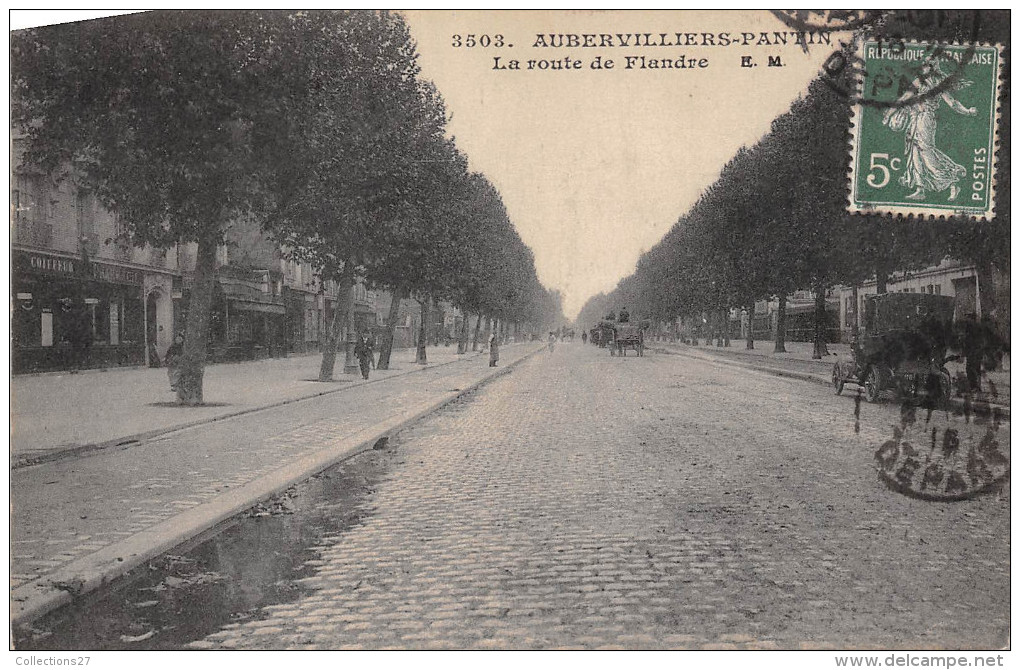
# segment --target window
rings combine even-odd
[[[76,194],[75,203],[75,214],[80,242],[89,255],[98,255],[99,249],[99,241],[95,218],[95,201],[88,191],[80,191]]]
[[[119,299],[109,302],[109,343],[112,345],[118,345],[120,342],[120,333],[121,315],[123,310],[122,303]]]
[[[938,284],[934,286],[934,291],[935,295],[941,295],[941,285],[938,285]]]
[[[54,342],[53,331],[53,312],[49,309],[43,309],[41,315],[41,327],[40,340],[41,346],[53,346]]]
[[[52,228],[51,213],[47,211],[48,193],[46,183],[41,177],[20,174],[15,177],[15,189],[12,194],[15,211],[15,234],[18,242],[38,246],[49,246],[52,241]]]

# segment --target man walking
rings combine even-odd
[[[373,358],[373,351],[367,335],[362,335],[359,339],[355,347],[354,355],[358,358],[361,373],[364,380],[368,380]]]

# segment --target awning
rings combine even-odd
[[[268,303],[248,302],[244,302],[231,300],[231,308],[241,311],[249,311],[284,315],[286,312],[285,307],[282,305]]]
[[[813,301],[809,303],[787,304],[786,315],[812,313],[815,309],[815,305]],[[826,300],[825,305],[825,310],[828,312],[838,312],[839,308],[839,301]]]

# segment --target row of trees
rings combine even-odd
[[[754,301],[773,297],[779,301],[776,351],[784,351],[786,295],[799,288],[812,288],[815,296],[815,357],[824,355],[825,292],[835,284],[854,286],[874,277],[881,294],[892,271],[915,269],[951,257],[977,266],[984,313],[995,319],[997,306],[991,279],[993,266],[1009,272],[1009,189],[996,190],[996,219],[977,222],[955,218],[923,221],[847,214],[846,210],[850,101],[841,91],[854,89],[850,70],[833,77],[816,79],[786,113],[774,120],[770,131],[753,147],[740,149],[688,213],[682,216],[658,244],[640,257],[635,273],[621,281],[613,292],[592,297],[581,312],[579,323],[594,323],[609,311],[628,305],[633,314],[666,322],[682,316],[704,318],[715,326],[726,322],[730,308],[743,308],[753,315]],[[1003,100],[999,174],[1009,174],[1009,99]],[[981,26],[984,41],[1003,40],[1003,24],[987,22]],[[753,336],[749,328],[747,347],[753,349]],[[929,26],[927,35],[905,36],[932,39]]]
[[[423,326],[434,301],[447,300],[480,317],[520,323],[558,320],[558,302],[537,280],[533,257],[510,223],[498,192],[482,175],[469,172],[466,159],[446,133],[447,110],[434,86],[420,77],[416,48],[402,17],[385,11],[158,12],[23,31],[12,35],[12,115],[27,140],[26,166],[77,180],[122,220],[125,238],[135,244],[165,247],[194,241],[198,246],[178,396],[184,404],[202,403],[202,379],[218,249],[233,221],[252,219],[295,260],[310,262],[324,282],[337,282],[340,297],[323,355],[319,379],[331,379],[338,345],[352,327],[351,287],[360,279],[394,292],[394,303],[411,296],[422,304]],[[382,367],[388,364],[393,329],[383,344]],[[425,362],[424,339],[420,337],[419,361]]]

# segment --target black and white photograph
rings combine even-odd
[[[1008,667],[1011,660],[1010,10],[273,9],[9,11],[9,663],[18,665],[159,664],[214,666],[248,657],[214,651],[329,652],[297,655],[259,654],[252,662],[332,666],[381,663],[648,663],[663,667]]]

